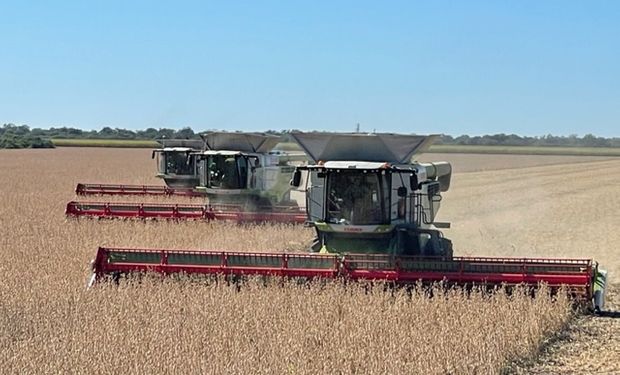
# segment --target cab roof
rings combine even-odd
[[[204,145],[204,141],[200,139],[160,139],[156,141],[161,144],[165,148],[189,148],[195,150],[199,150],[203,149]]]
[[[195,149],[188,147],[166,147],[166,148],[154,150],[157,152],[188,152],[195,151]]]

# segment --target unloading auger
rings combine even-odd
[[[312,164],[296,167],[290,185],[305,190],[307,222],[316,229],[316,239],[308,254],[282,252],[260,253],[159,249],[99,248],[95,257],[90,285],[109,276],[131,272],[186,273],[190,274],[259,275],[312,278],[344,278],[354,280],[382,280],[397,284],[407,284],[440,282],[461,286],[482,285],[490,287],[523,285],[535,288],[544,283],[554,292],[564,287],[579,303],[595,310],[603,310],[607,274],[591,259],[477,257],[453,257],[452,241],[444,237],[440,229],[450,225],[435,220],[442,198],[441,193],[449,190],[452,170],[449,163],[411,163],[413,156],[426,150],[436,137],[382,134],[291,133],[294,139],[310,157]]]

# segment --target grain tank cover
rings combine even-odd
[[[245,152],[262,153],[266,153],[273,149],[280,141],[280,137],[271,135],[256,133],[238,133],[216,132],[212,132],[201,136],[205,141],[207,150],[231,150]]]
[[[389,134],[385,133],[369,134],[347,133],[307,133],[295,132],[290,134],[315,163],[319,161],[355,161],[386,162],[398,164],[409,164],[413,155],[426,151],[438,136],[434,135],[426,136]]]

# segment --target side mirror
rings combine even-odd
[[[397,193],[398,197],[399,197],[403,198],[407,196],[407,191],[406,187],[402,186],[397,189]]]
[[[156,153],[154,149],[152,152],[151,158],[154,159],[155,157],[155,153]]]
[[[292,180],[290,181],[290,185],[294,187],[299,187],[301,182],[301,171],[299,170],[295,170]]]
[[[410,189],[413,191],[418,190],[419,186],[419,182],[416,174],[415,173],[410,175]]]

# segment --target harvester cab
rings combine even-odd
[[[197,190],[205,193],[211,202],[238,204],[246,206],[251,210],[269,208],[282,205],[298,205],[291,200],[289,181],[295,168],[293,162],[303,163],[307,157],[302,154],[293,155],[285,153],[276,153],[271,151],[280,141],[280,137],[271,135],[250,133],[227,133],[213,132],[203,136],[206,147],[205,151],[191,154],[196,158],[200,179]]]
[[[171,139],[169,140],[160,140],[162,148],[153,150],[152,154],[152,158],[156,160],[158,171],[156,177],[161,178],[165,181],[166,185],[172,188],[186,188],[191,189],[198,185],[199,178],[196,159],[192,154],[205,148],[202,140],[193,140]]]
[[[302,172],[306,172],[306,204],[309,222],[316,228],[317,238],[312,250],[323,253],[356,253],[452,257],[452,243],[444,237],[437,227],[447,227],[447,223],[436,223],[435,218],[440,206],[442,192],[448,191],[452,167],[446,162],[422,164],[410,162],[413,156],[426,150],[436,136],[411,136],[387,134],[292,133],[292,137],[312,159],[313,165],[297,167],[291,185],[299,187],[302,179]]]

